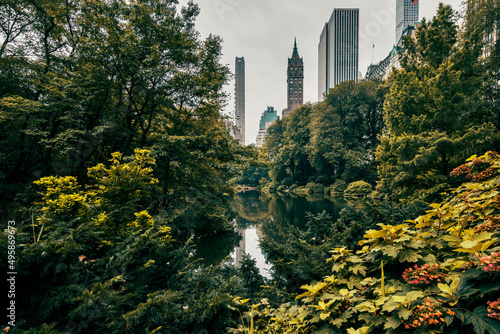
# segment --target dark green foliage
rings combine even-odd
[[[256,294],[262,290],[262,286],[267,282],[260,273],[255,260],[245,253],[242,257],[241,261],[239,265],[239,274],[243,281],[243,288],[246,292],[246,296],[251,296]]]
[[[384,126],[382,114],[382,108],[386,88],[378,82],[370,81],[345,82],[338,85],[327,94],[324,101],[312,106],[308,104],[299,108],[282,120],[276,122],[269,128],[266,140],[266,146],[271,165],[271,170],[270,174],[273,180],[289,188],[293,184],[303,186],[311,182],[329,185],[340,179],[349,182],[364,179],[369,182],[373,182],[376,178],[376,168],[373,160],[375,149],[379,142],[377,136],[381,133]]]
[[[391,92],[387,95],[384,110],[388,130],[383,134],[376,155],[380,165],[378,170],[380,179],[376,190],[394,199],[415,199],[432,200],[439,197],[440,193],[453,186],[458,185],[458,181],[451,179],[449,173],[463,161],[476,152],[482,152],[498,147],[499,140],[497,123],[498,111],[491,93],[496,90],[498,85],[488,77],[491,71],[486,68],[488,62],[483,61],[483,44],[474,33],[464,32],[460,35],[454,12],[449,6],[440,5],[436,15],[430,22],[424,19],[416,34],[416,39],[406,38],[405,43],[405,51],[401,56],[401,69],[393,71],[388,81]],[[493,7],[485,11],[494,11]]]
[[[332,224],[332,229],[336,235],[334,247],[345,247],[348,249],[359,250],[358,242],[367,230],[376,228],[378,224],[383,224],[394,225],[402,221],[413,219],[424,212],[428,206],[422,202],[405,205],[389,202],[383,202],[365,197],[362,201],[348,201],[348,204],[344,207],[340,213],[340,218]]]

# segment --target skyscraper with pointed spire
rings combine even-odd
[[[299,107],[303,104],[303,92],[304,70],[304,66],[303,59],[299,56],[296,39],[295,38],[292,57],[288,58],[287,75],[287,108],[283,110],[282,117],[286,116]]]

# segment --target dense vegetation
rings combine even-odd
[[[230,70],[220,64],[221,42],[215,35],[201,41],[193,23],[200,9],[192,3],[180,9],[176,1],[6,0],[0,2],[0,207],[2,218],[16,221],[17,320],[10,332],[55,333],[63,332],[96,333],[151,332],[157,330],[170,333],[207,333],[222,332],[234,323],[235,315],[225,305],[231,301],[230,295],[246,291],[239,278],[240,272],[223,261],[239,240],[226,212],[233,190],[230,181],[254,155],[254,149],[240,147],[229,135],[219,109],[225,101],[221,88],[228,79]],[[208,263],[201,261],[200,241],[223,236],[230,240]],[[0,261],[7,265],[7,234],[2,233]],[[8,290],[4,279],[1,291]]]
[[[245,322],[235,333],[302,333],[346,333],[355,334],[378,333],[460,333],[493,334],[500,333],[500,284],[500,243],[498,238],[500,229],[498,216],[500,212],[500,156],[496,153],[490,152],[480,157],[472,157],[469,161],[452,172],[452,176],[466,175],[471,181],[449,191],[444,202],[431,204],[431,209],[416,219],[393,225],[381,223],[374,229],[369,230],[358,244],[360,248],[356,252],[344,247],[331,248],[327,266],[330,274],[302,286],[303,293],[278,306],[272,305],[265,299],[253,303],[247,299],[235,299],[245,310]]]
[[[408,37],[400,65],[386,81],[345,82],[332,89],[321,103],[304,105],[271,127],[263,151],[241,146],[230,137],[220,110],[226,99],[221,89],[229,78],[229,70],[220,64],[221,40],[213,35],[202,41],[193,26],[199,10],[192,2],[180,9],[176,0],[5,0],[0,3],[0,207],[1,215],[17,222],[15,262],[1,251],[0,261],[16,268],[16,324],[2,323],[10,333],[273,333],[398,333],[403,332],[500,334],[499,253],[500,157],[493,151],[462,164],[470,156],[498,148],[500,121],[499,90],[500,42],[485,45],[486,37],[500,20],[499,0],[472,0],[462,29],[450,7],[440,5],[435,18],[422,22],[415,40]],[[335,222],[328,214],[310,215],[305,229],[284,224],[236,201],[234,205],[247,214],[245,225],[264,219],[262,247],[273,268],[271,281],[260,276],[253,260],[245,256],[237,268],[228,256],[238,241],[228,204],[232,198],[235,182],[281,190],[305,186],[312,193],[332,192],[352,196],[374,194],[362,204],[351,200]],[[1,249],[7,250],[13,235],[6,230],[0,236]],[[206,256],[202,248],[223,238],[227,241]],[[424,201],[442,197],[429,207]],[[4,280],[1,290],[9,291]]]
[[[416,33],[416,38],[406,37],[405,51],[401,56],[401,68],[393,71],[386,82],[368,81],[344,82],[331,89],[322,102],[313,106],[306,105],[272,126],[266,143],[271,166],[272,188],[295,185],[304,186],[310,183],[320,183],[338,193],[343,192],[349,183],[362,180],[377,186],[377,195],[395,200],[436,199],[442,191],[462,181],[450,178],[449,173],[470,155],[499,147],[499,86],[500,60],[499,43],[491,42],[485,46],[486,37],[498,21],[498,1],[470,1],[464,28],[459,30],[456,15],[450,7],[441,5],[435,17],[429,21],[424,19]]]

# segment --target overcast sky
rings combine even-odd
[[[318,90],[318,47],[319,37],[324,25],[329,19],[334,8],[360,8],[360,30],[359,69],[364,77],[367,67],[372,61],[377,62],[386,57],[395,42],[395,0],[223,0],[194,0],[200,6],[201,12],[196,22],[196,28],[204,39],[211,33],[223,37],[223,54],[222,63],[228,65],[234,74],[235,57],[244,57],[246,69],[246,144],[255,143],[261,115],[267,107],[271,106],[278,110],[279,116],[286,105],[286,78],[287,60],[292,54],[294,38],[296,38],[299,54],[304,60],[304,101],[317,102]],[[435,14],[440,0],[420,0],[420,18],[432,18]],[[234,110],[234,81],[224,88],[230,97],[225,111],[226,115]],[[462,0],[444,0],[443,3],[452,5],[455,10],[460,10]],[[186,4],[188,0],[181,0],[180,4]]]

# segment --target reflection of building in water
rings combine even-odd
[[[235,248],[235,264],[236,266],[240,266],[242,259],[244,253],[246,253],[246,229],[239,228],[235,227],[235,231],[240,235],[242,236],[239,246]],[[255,228],[258,244],[262,239],[261,224],[257,225]],[[254,253],[255,250],[249,249],[250,254]],[[252,243],[250,239],[250,245],[249,245],[252,249]],[[249,256],[254,257],[255,257],[255,254]]]
[[[241,262],[243,253],[245,252],[245,230],[240,228],[235,228],[235,231],[242,236],[242,238],[238,247],[236,247],[235,252],[235,262],[236,266],[239,266]]]

